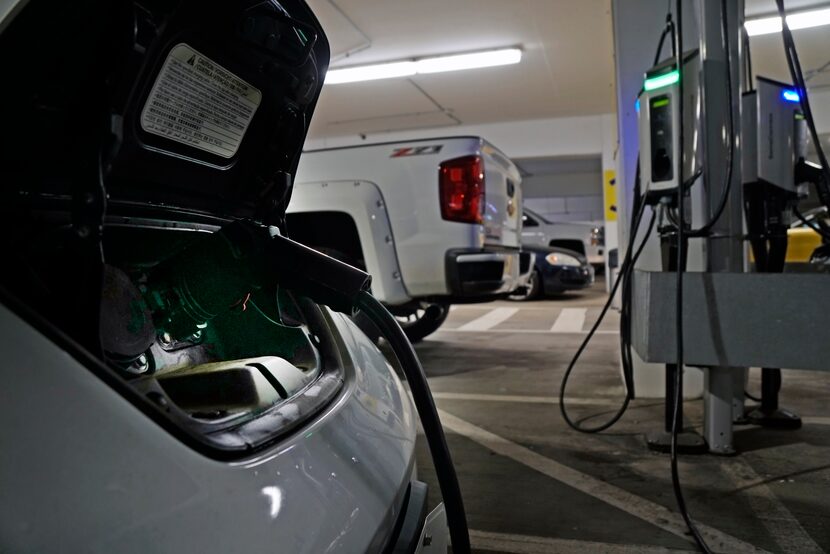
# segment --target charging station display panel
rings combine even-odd
[[[650,99],[649,103],[650,119],[651,167],[651,182],[669,181],[673,179],[674,166],[673,153],[672,114],[669,95],[662,95]]]

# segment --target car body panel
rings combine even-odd
[[[0,8],[3,67],[9,80],[22,85],[3,88],[3,118],[19,131],[0,164],[4,244],[11,260],[2,273],[2,295],[16,311],[0,304],[2,371],[7,382],[0,393],[0,446],[0,552],[202,553],[251,552],[360,552],[381,550],[394,531],[415,471],[415,423],[410,399],[380,351],[345,316],[323,309],[327,332],[311,339],[321,344],[334,339],[338,353],[325,360],[344,359],[345,383],[331,399],[320,391],[319,381],[305,387],[302,394],[326,401],[302,420],[296,396],[271,388],[283,401],[280,415],[251,408],[249,422],[262,424],[261,441],[250,435],[230,449],[205,440],[210,426],[185,428],[190,422],[167,395],[143,396],[142,380],[108,357],[101,339],[121,324],[101,325],[100,309],[109,293],[104,263],[129,256],[129,246],[112,247],[111,217],[127,228],[138,220],[163,222],[156,230],[214,231],[236,219],[281,226],[301,150],[329,61],[327,38],[304,0],[242,0],[210,4],[189,0],[174,2],[53,3],[41,0]],[[173,253],[177,241],[165,239],[147,246],[141,261],[156,265]],[[219,282],[244,265],[243,261],[228,268],[205,264],[199,274]],[[129,301],[130,323],[151,322],[140,293]],[[67,286],[30,290],[28,284],[44,273]],[[147,327],[149,341],[165,340],[163,329],[155,320]],[[144,126],[150,108],[166,113],[154,128]],[[79,239],[61,259],[62,233]],[[239,135],[218,139],[217,121]],[[233,142],[230,157],[222,156],[211,147]],[[199,333],[212,314],[196,310]],[[180,353],[168,357],[169,364],[194,361]],[[247,311],[250,293],[230,308]],[[167,337],[184,344],[197,333]],[[42,235],[49,248],[29,249]],[[31,63],[33,59],[49,59],[49,66]],[[140,372],[155,371],[149,362]]]
[[[445,254],[452,249],[482,249],[509,254],[517,267],[520,238],[521,202],[520,176],[515,165],[494,147],[479,137],[451,137],[311,151],[303,153],[298,169],[294,194],[287,213],[312,212],[330,204],[322,185],[336,183],[370,182],[380,190],[391,227],[391,237],[400,269],[403,286],[411,298],[448,295],[452,293],[447,284]],[[462,223],[442,220],[439,199],[438,169],[441,162],[473,154],[480,155],[484,159],[486,207],[483,224]],[[340,210],[350,214],[356,222],[372,208],[349,201],[340,205]],[[518,272],[510,272],[511,282],[505,283],[505,288],[511,289],[518,285]],[[397,297],[377,295],[385,302],[398,304]],[[384,266],[382,261],[370,262],[366,259],[367,268]],[[387,280],[386,272],[378,275],[369,270],[375,280]],[[361,243],[378,243],[378,236],[368,241],[361,235]],[[509,180],[512,184],[513,196],[507,194]]]
[[[796,219],[788,230],[788,247],[786,261],[789,264],[809,264],[813,254],[823,243],[821,235],[812,228],[807,226],[800,219]],[[828,209],[822,206],[805,212],[803,216],[811,225],[816,226],[818,219],[822,220],[826,225],[830,225],[830,217],[828,217]]]
[[[788,239],[786,263],[795,263],[804,264],[808,263],[813,253],[822,243],[821,236],[813,230],[805,227],[799,227],[797,228],[791,228],[787,230]]]
[[[371,182],[358,180],[356,181],[333,181],[321,183],[303,183],[295,185],[289,211],[291,213],[299,213],[323,211],[332,212],[345,212],[351,216],[357,229],[364,258],[366,271],[372,275],[372,292],[378,298],[389,304],[402,304],[411,299],[402,277],[391,224],[383,195],[378,186]]]
[[[796,219],[787,231],[788,242],[785,263],[791,266],[791,269],[803,269],[810,261],[812,255],[818,247],[822,245],[822,239],[821,235],[811,228],[807,226],[800,220]],[[817,217],[824,217],[824,221],[830,225],[830,221],[826,216],[826,209],[822,208],[816,208],[805,213],[804,217],[809,221],[813,220]],[[751,248],[749,250],[749,261],[754,264],[754,255]]]
[[[223,217],[252,219],[267,224],[280,222],[292,180],[329,61],[330,52],[326,36],[305,0],[217,2],[208,7],[196,0],[135,5],[129,1],[76,5],[43,1],[28,1],[3,32],[0,59],[8,80],[27,84],[20,87],[5,87],[2,92],[3,120],[20,131],[12,147],[3,149],[0,182],[9,191],[25,190],[28,197],[70,197],[91,170],[77,160],[88,155],[94,161],[100,153],[108,201],[174,207]],[[93,110],[109,123],[104,127],[88,122]],[[46,69],[30,60],[51,58],[54,68]],[[276,39],[276,46],[262,47],[269,36]],[[270,26],[274,33],[260,32]]]
[[[230,463],[211,459],[191,449],[150,419],[81,364],[0,305],[0,349],[5,353],[4,374],[9,383],[0,394],[0,415],[8,424],[0,427],[0,443],[8,454],[0,458],[3,501],[0,505],[0,550],[18,552],[235,552],[361,552],[383,546],[414,470],[415,427],[410,400],[383,356],[349,320],[338,313],[330,315],[354,363],[343,394],[309,425],[280,443],[249,458]]]

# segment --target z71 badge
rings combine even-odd
[[[440,152],[443,146],[444,145],[431,145],[429,146],[407,147],[394,149],[390,157],[394,158],[419,155],[423,155],[436,154]]]

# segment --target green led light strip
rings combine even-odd
[[[644,91],[650,91],[659,88],[671,85],[679,81],[680,76],[679,71],[675,70],[668,73],[644,80]]]

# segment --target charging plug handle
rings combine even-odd
[[[268,241],[266,260],[269,265],[269,275],[273,276],[282,287],[295,291],[337,311],[353,315],[356,311],[359,295],[370,290],[371,278],[369,274],[339,260],[333,258],[285,237],[275,236]]]

